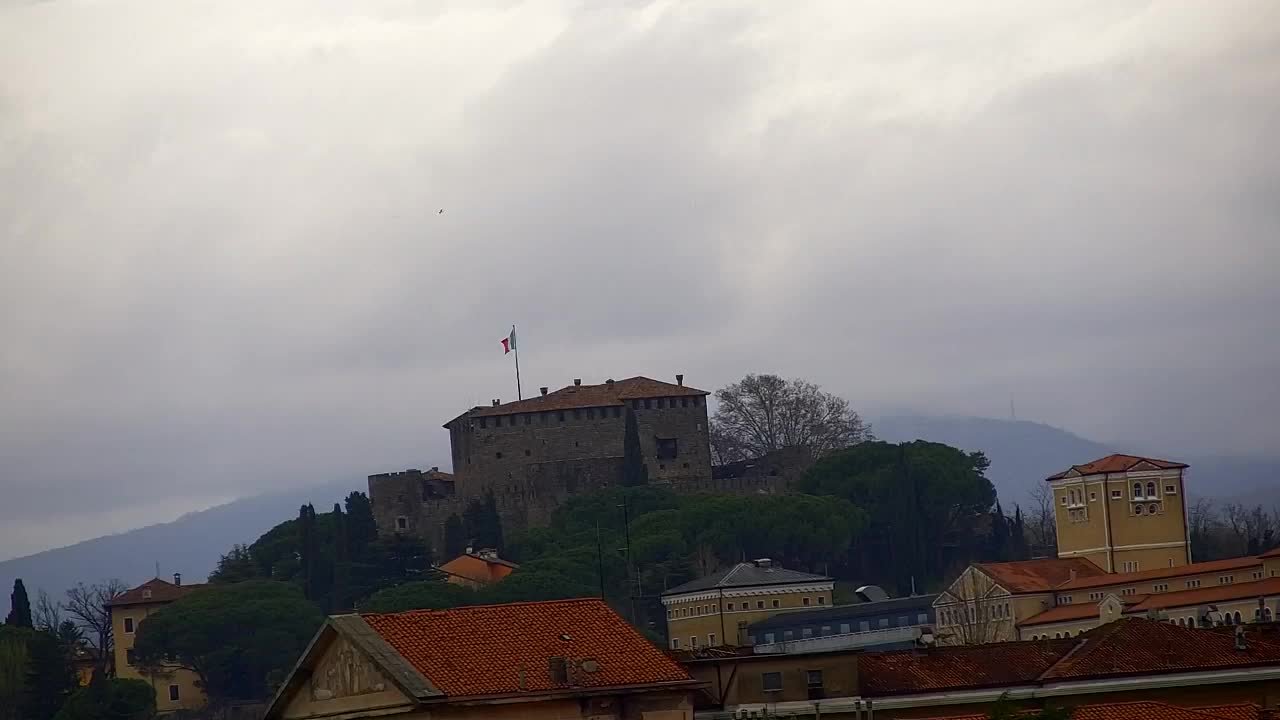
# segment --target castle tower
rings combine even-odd
[[[1190,564],[1190,556],[1184,483],[1187,464],[1120,454],[1114,454],[1051,476],[1047,479],[1053,490],[1058,556],[1062,558],[1085,557],[1107,572],[1124,573]]]

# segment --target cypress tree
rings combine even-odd
[[[352,600],[350,596],[350,583],[351,563],[348,532],[346,518],[340,505],[335,503],[332,511],[334,522],[333,553],[333,563],[332,610],[340,610],[349,608]]]
[[[321,566],[319,552],[319,539],[316,524],[316,518],[313,506],[309,504],[300,507],[299,518],[299,549],[302,574],[304,595],[313,602],[320,602],[320,576]]]
[[[363,492],[353,491],[345,499],[346,518],[348,541],[348,550],[351,557],[359,557],[364,549],[377,538],[377,529],[369,498]]]
[[[29,598],[22,579],[15,580],[11,598],[11,610],[5,619],[5,624],[20,627],[33,628],[31,609]]]
[[[446,560],[454,558],[463,553],[466,546],[467,540],[462,520],[456,513],[451,513],[444,524],[444,537]]]

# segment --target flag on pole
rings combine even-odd
[[[501,340],[502,345],[504,350],[504,354],[508,354],[516,349],[516,332],[514,326],[509,335]]]

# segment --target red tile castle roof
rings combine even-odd
[[[393,614],[363,614],[361,618],[416,670],[447,697],[464,697],[577,689],[663,684],[689,684],[694,682],[682,667],[654,646],[599,599],[582,599],[415,611]],[[555,683],[549,665],[553,658],[563,658],[572,663],[572,684]]]
[[[1123,454],[1113,454],[1085,464],[1073,466],[1067,470],[1057,473],[1045,479],[1050,481],[1063,478],[1075,471],[1082,475],[1091,475],[1126,472],[1141,464],[1148,464],[1160,469],[1177,469],[1188,468],[1186,464],[1170,461]]]
[[[974,565],[1007,590],[1014,593],[1029,592],[1048,592],[1075,578],[1099,576],[1106,576],[1106,572],[1087,559],[1081,558],[1048,558],[1035,560],[995,563],[978,563]]]
[[[632,399],[676,397],[701,397],[710,394],[705,391],[683,385],[672,384],[640,376],[594,385],[570,385],[545,395],[489,407],[477,407],[465,414],[474,417],[480,417],[561,410],[578,408],[619,406]]]

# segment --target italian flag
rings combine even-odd
[[[516,350],[516,333],[514,325],[509,335],[501,340],[504,352],[504,355]]]

